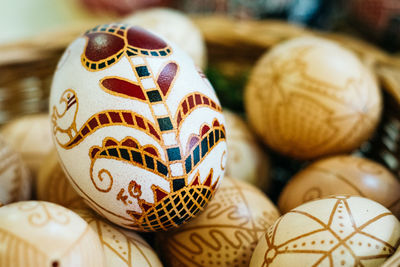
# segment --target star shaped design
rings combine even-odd
[[[268,248],[265,254],[264,261],[262,266],[273,266],[275,260],[281,261],[286,256],[303,261],[307,261],[307,266],[363,266],[368,265],[368,261],[383,260],[391,255],[395,249],[395,245],[377,236],[373,229],[375,229],[380,220],[387,216],[394,216],[389,212],[383,212],[373,217],[369,217],[365,222],[354,216],[354,211],[349,204],[349,199],[354,197],[344,196],[331,197],[335,200],[333,206],[326,205],[326,209],[331,208],[330,214],[325,210],[318,211],[307,208],[300,207],[291,211],[277,221],[273,227],[271,227],[265,236]],[[357,217],[361,217],[359,211]],[[297,224],[293,225],[293,219]],[[287,236],[282,238],[282,234]],[[290,234],[290,238],[285,238]]]

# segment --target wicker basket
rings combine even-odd
[[[364,151],[367,156],[385,164],[399,177],[400,171],[400,134],[400,58],[390,55],[371,45],[348,36],[311,31],[300,27],[277,21],[237,21],[222,17],[199,17],[193,19],[204,34],[207,44],[210,65],[224,66],[226,72],[231,72],[231,75],[251,68],[254,63],[267,49],[284,40],[302,35],[316,35],[335,40],[356,53],[366,65],[370,67],[377,75],[385,94],[385,108],[382,121],[375,136]],[[0,124],[23,114],[46,111],[52,74],[59,59],[66,46],[86,29],[94,25],[83,25],[76,27],[45,34],[22,42],[0,46]]]

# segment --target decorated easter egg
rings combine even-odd
[[[250,261],[251,256],[259,238],[274,222],[279,216],[279,212],[275,206],[264,193],[252,185],[229,177],[225,177],[215,197],[204,212],[191,222],[176,230],[163,233],[157,233],[164,262],[169,266],[248,266]]]
[[[75,210],[81,216],[98,235],[102,245],[104,253],[106,267],[163,267],[157,255],[151,247],[147,243],[147,242],[136,233],[132,231],[127,231],[112,225],[88,210]]]
[[[260,239],[251,259],[250,267],[263,266],[355,266],[380,266],[384,260],[394,253],[400,237],[400,223],[394,215],[382,205],[369,199],[357,196],[344,196],[338,195],[327,198],[308,202],[288,212],[277,220]]]
[[[38,173],[36,185],[36,193],[37,199],[54,203],[58,204],[70,209],[84,209],[89,207],[85,203],[83,198],[74,190],[72,186],[69,182],[59,162],[56,150],[53,148],[43,161],[42,165],[39,170]]]
[[[400,184],[396,177],[387,169],[381,165],[368,159],[352,156],[336,156],[317,161],[295,175],[284,188],[280,196],[278,204],[280,211],[284,213],[308,201],[318,198],[322,198],[331,195],[343,194],[352,195],[359,195],[373,200],[383,205],[390,210],[398,218],[400,218]]]
[[[121,226],[142,231],[165,230],[176,227],[191,219],[207,205],[224,174],[227,152],[225,138],[224,118],[215,92],[205,76],[195,66],[189,56],[176,46],[140,28],[121,24],[111,24],[96,27],[74,41],[66,50],[59,63],[53,79],[50,100],[51,120],[54,138],[62,166],[74,188],[95,210],[108,219]]]
[[[4,204],[15,202],[23,200],[28,200],[31,195],[31,189],[32,185],[31,176],[29,171],[22,160],[19,154],[12,150],[2,137],[0,135],[0,202]]]
[[[10,122],[3,127],[0,132],[15,151],[19,153],[33,175],[36,175],[42,162],[51,149],[54,147],[51,136],[51,129],[48,114],[37,114],[33,115],[29,115],[21,117]]]
[[[269,182],[269,160],[265,152],[260,147],[251,131],[249,129],[245,121],[238,115],[225,109],[223,112],[226,122],[227,138],[227,144],[229,153],[226,166],[225,174],[230,177],[251,183],[265,190],[267,189]]]
[[[250,123],[256,132],[265,143],[273,149],[285,155],[300,159],[310,159],[326,155],[348,152],[354,150],[370,137],[374,131],[379,121],[382,105],[381,95],[377,83],[370,70],[366,68],[354,54],[334,42],[314,37],[300,37],[288,41],[277,46],[261,58],[253,70],[245,91],[245,108]]]
[[[98,267],[105,266],[103,256],[101,245],[97,235],[85,221],[73,212],[61,206],[52,203],[39,201],[23,201],[3,206],[0,209],[0,240],[2,240],[0,248],[0,266],[24,267],[28,266],[91,267],[89,266]]]
[[[164,37],[170,41],[176,44],[188,54],[194,61],[197,66],[203,69],[205,68],[207,59],[206,46],[202,34],[195,24],[183,13],[173,9],[163,8],[152,8],[138,11],[127,17],[122,22],[142,27]]]

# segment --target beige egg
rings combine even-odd
[[[329,266],[333,267],[340,266],[380,266],[384,260],[394,253],[400,237],[400,224],[398,220],[390,211],[380,204],[369,199],[357,196],[344,196],[338,195],[327,198],[308,202],[290,211],[278,219],[261,238],[254,252],[249,267],[268,266]]]
[[[264,151],[260,147],[245,121],[238,115],[226,109],[223,112],[226,122],[228,154],[226,169],[226,175],[242,181],[248,182],[265,190],[267,189],[269,182],[269,166],[270,166],[268,157]]]
[[[1,242],[0,251],[0,267],[6,267],[10,266],[17,267],[34,267],[38,266],[49,267],[99,267],[104,266],[104,257],[99,239],[97,235],[86,222],[75,213],[61,206],[52,203],[39,201],[25,201],[6,205],[0,208],[0,238]]]
[[[50,122],[48,114],[36,114],[34,115],[28,115],[17,119],[5,125],[0,132],[6,140],[22,157],[31,171],[35,176],[44,158],[53,147],[54,147],[51,134]]]
[[[98,235],[102,245],[105,257],[106,267],[163,267],[157,255],[144,239],[142,238],[136,233],[132,231],[127,231],[112,225],[88,210],[77,210],[76,212],[83,218]]]
[[[57,152],[54,147],[48,154],[43,161],[42,165],[39,170],[37,180],[36,192],[38,200],[42,200],[52,202],[61,205],[70,209],[83,209],[88,208],[83,199],[76,192],[70,184],[70,183],[58,160]]]
[[[376,201],[392,211],[397,218],[400,218],[400,183],[392,173],[382,165],[367,159],[354,156],[336,156],[317,161],[295,175],[284,188],[280,196],[278,204],[281,212],[285,213],[294,208],[308,201],[318,198],[322,198],[331,195],[343,194],[352,195],[359,195]]]
[[[258,189],[250,184],[227,177],[225,177],[214,198],[202,214],[197,218],[191,222],[175,231],[158,234],[159,243],[166,265],[171,266],[248,266],[252,252],[256,245],[259,238],[279,216],[279,212],[270,200]]]
[[[122,22],[139,26],[156,33],[164,37],[170,41],[177,44],[182,49],[191,57],[196,65],[202,69],[205,69],[207,62],[207,55],[206,46],[202,34],[196,25],[192,22],[190,18],[183,13],[174,9],[162,8],[152,8],[144,10],[138,11],[127,17]]]
[[[347,50],[334,42],[314,37],[301,37],[287,41],[277,46],[261,58],[253,70],[245,91],[245,108],[250,123],[256,132],[265,143],[273,149],[285,155],[300,159],[311,159],[322,156],[347,152],[354,150],[370,137],[379,122],[382,106],[381,94],[374,76],[351,51]]]
[[[32,185],[31,176],[29,171],[22,160],[19,154],[13,151],[10,147],[0,135],[0,203],[4,204],[24,200],[28,200],[31,195],[31,190]]]

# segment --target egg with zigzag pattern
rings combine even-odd
[[[219,101],[211,85],[203,73],[196,68],[191,58],[180,49],[166,40],[139,27],[115,23],[94,27],[69,45],[59,62],[53,80],[50,99],[50,111],[53,137],[61,165],[73,187],[96,212],[120,226],[141,231],[157,231],[175,228],[194,217],[205,208],[223,178],[227,154],[224,119]]]

